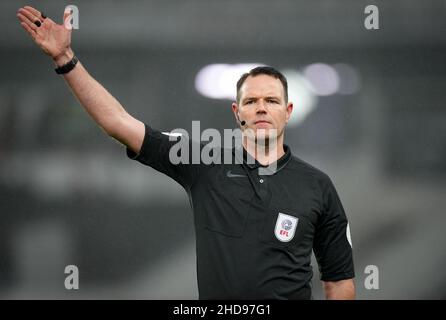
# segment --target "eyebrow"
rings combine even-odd
[[[244,103],[250,100],[256,100],[260,99],[257,97],[249,97],[249,96],[245,98],[242,101],[242,103]],[[281,101],[281,98],[277,96],[267,96],[263,99],[272,99],[276,100]]]

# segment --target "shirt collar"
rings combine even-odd
[[[269,165],[263,165],[260,163],[249,154],[243,146],[238,146],[240,147],[233,148],[233,152],[238,160],[249,168],[254,169],[261,168],[265,170],[273,170],[269,168],[276,168],[274,172],[269,173],[273,174],[284,168],[291,158],[291,151],[289,146],[284,144],[283,146],[285,154],[280,157],[276,162]],[[242,153],[242,158],[239,157]]]

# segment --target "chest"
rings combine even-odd
[[[192,192],[193,206],[197,226],[224,236],[243,238],[247,241],[259,241],[266,244],[281,246],[298,245],[312,240],[319,215],[321,211],[321,200],[314,183],[311,179],[306,178],[285,170],[280,171],[273,175],[258,175],[256,170],[252,170],[241,165],[234,165],[230,166],[219,166],[211,169],[197,184]]]

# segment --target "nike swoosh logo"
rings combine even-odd
[[[241,177],[248,177],[245,175],[238,174],[232,173],[232,172],[230,169],[229,171],[227,171],[226,175],[228,175],[226,176],[230,178]]]

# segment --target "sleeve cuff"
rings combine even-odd
[[[351,279],[355,277],[355,276],[354,272],[349,272],[345,273],[329,274],[327,274],[321,275],[320,280],[323,281],[337,281]]]
[[[147,146],[146,145],[148,142],[149,137],[153,132],[153,131],[146,123],[145,126],[145,132],[142,144],[139,153],[134,152],[134,151],[127,147],[126,148],[126,156],[132,160],[140,160],[140,158],[142,158],[145,152],[145,150]]]
[[[126,151],[127,157],[131,159],[132,160],[136,160],[139,156],[140,155],[136,153],[129,148],[127,146]]]

